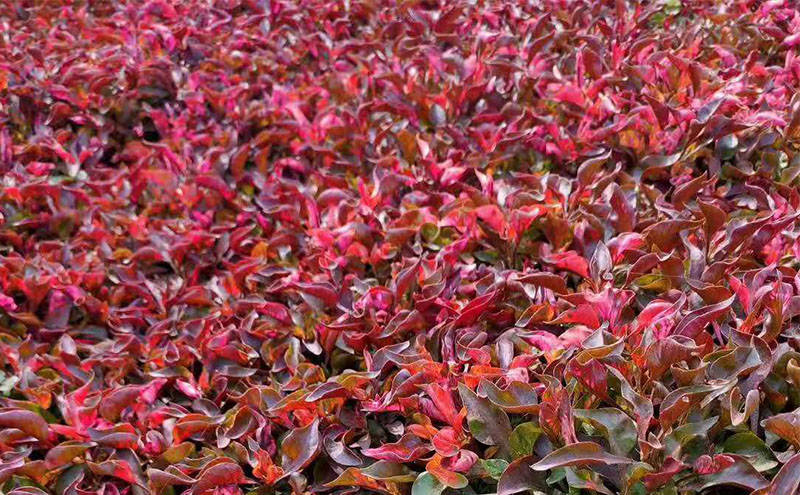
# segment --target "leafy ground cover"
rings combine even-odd
[[[0,6],[0,489],[9,495],[278,494],[646,494],[744,493],[792,495],[800,484],[800,249],[798,223],[800,160],[800,13],[794,0],[534,0],[524,1],[230,0],[124,1],[4,0]]]

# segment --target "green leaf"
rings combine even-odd
[[[737,150],[739,143],[738,139],[735,134],[730,134],[723,137],[717,141],[716,146],[716,150],[722,160],[728,160],[732,158],[735,154]]]
[[[664,0],[664,11],[670,15],[674,15],[679,13],[682,7],[682,3],[681,0]]]
[[[677,428],[664,439],[665,450],[667,454],[677,458],[682,454],[690,454],[692,462],[698,456],[705,452],[708,441],[708,431],[718,422],[718,417],[715,416],[704,421],[686,424]]]
[[[499,480],[503,472],[505,471],[509,464],[508,462],[502,459],[486,459],[488,460],[481,459],[480,461],[481,465],[492,478],[496,480]]]
[[[722,452],[727,453],[737,454],[745,457],[755,469],[760,472],[767,471],[775,467],[779,464],[775,459],[769,447],[760,438],[750,431],[735,434],[727,439],[722,446]]]
[[[599,433],[607,439],[612,453],[616,455],[625,456],[636,446],[637,440],[636,424],[629,416],[619,409],[611,408],[601,408],[597,409],[574,409],[574,416],[578,419],[589,422]]]
[[[427,222],[420,227],[420,233],[426,242],[434,242],[440,233],[440,229],[437,225],[433,223]]]
[[[470,431],[475,439],[484,444],[498,446],[503,457],[508,451],[508,443],[512,430],[509,418],[503,410],[486,399],[479,397],[471,390],[463,384],[459,384],[458,388],[461,399],[467,410],[467,419]]]
[[[663,291],[671,287],[671,283],[667,276],[658,273],[644,275],[635,279],[634,282],[640,288],[648,290]]]
[[[598,474],[588,470],[579,470],[571,468],[564,468],[567,482],[571,490],[576,489],[580,489],[582,494],[584,492],[595,493],[600,493],[604,495],[613,495],[613,493],[606,488]]]
[[[412,486],[411,495],[438,495],[442,493],[446,487],[434,476],[427,472],[423,472],[417,477]]]
[[[511,455],[515,459],[529,455],[533,452],[534,446],[543,430],[535,423],[531,422],[527,422],[519,425],[513,430],[509,440],[509,446]]]
[[[0,372],[0,393],[4,396],[8,396],[15,385],[19,382],[20,378],[14,375],[10,375],[6,376],[4,372]]]

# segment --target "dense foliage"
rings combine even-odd
[[[406,0],[3,0],[0,4],[0,491],[12,495],[274,494],[445,493],[646,494],[747,493],[791,495],[800,485],[800,153],[800,12],[794,0]]]

